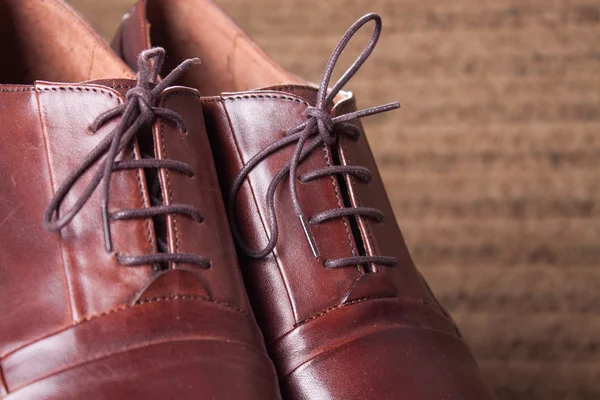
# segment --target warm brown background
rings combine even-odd
[[[366,121],[368,132],[397,215],[414,256],[439,298],[452,312],[468,338],[491,384],[502,400],[600,399],[600,193],[600,2],[596,0],[258,0],[217,0],[276,60],[301,76],[317,81],[331,49],[349,24],[367,11],[378,11],[384,18],[384,37],[370,61],[349,86],[358,96],[362,106],[399,99],[403,110]],[[71,0],[106,38],[111,36],[121,16],[134,0]]]

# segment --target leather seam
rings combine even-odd
[[[165,96],[165,99],[177,95],[188,96],[195,97],[200,99],[201,97],[200,95],[196,93],[183,91],[180,92],[174,91],[170,92]]]
[[[362,221],[366,229],[366,233],[371,246],[375,247],[376,243],[375,238],[372,232],[372,228],[371,223],[368,219],[358,216]],[[352,163],[350,159],[349,153],[347,145],[348,141],[344,138],[341,138],[341,146],[348,165],[351,165]],[[350,184],[349,187],[350,190],[358,184],[355,178],[351,176],[348,176],[348,180]],[[363,205],[361,197],[357,188],[353,191],[359,206]],[[377,254],[373,250],[370,255]]]
[[[42,92],[35,90],[38,88],[34,88],[41,130],[43,136],[47,170],[50,183],[50,188],[54,196],[56,189],[50,159],[50,154],[48,146],[49,144],[49,139],[46,127],[44,121],[44,115],[41,107],[39,95]],[[53,235],[56,237],[60,251],[64,276],[69,304],[70,316],[70,320],[73,321],[75,315],[73,293],[72,285],[67,268],[67,265],[65,257],[65,251],[60,233],[57,235]]]
[[[146,197],[142,180],[141,171],[142,170],[138,169],[136,171],[138,183],[138,187],[140,191],[141,198],[145,209],[150,204],[150,200]],[[146,226],[150,248],[153,253],[157,251],[156,250],[153,238],[151,227],[151,219],[147,217],[146,222]],[[135,148],[135,142],[133,145],[133,159],[136,159]],[[137,138],[136,141],[137,143]]]
[[[110,98],[117,99],[120,103],[120,99],[112,93],[110,91],[98,88],[94,88],[77,86],[51,86],[53,87],[37,88],[32,89],[38,92],[46,92],[53,91],[51,92],[67,91],[76,92],[74,91],[84,92],[82,91],[89,92],[100,93],[109,96]]]
[[[173,301],[198,300],[211,303],[231,309],[244,315],[249,315],[246,311],[240,308],[231,305],[225,302],[219,302],[221,301],[211,299],[207,297],[194,295],[170,295],[168,296],[164,296],[142,299],[131,305],[125,304],[104,312],[102,313],[91,315],[77,321],[72,325],[75,326],[100,318],[146,305],[154,303]]]
[[[53,371],[46,375],[27,383],[23,386],[18,387],[10,393],[13,394],[27,387],[72,370],[78,368],[116,356],[118,356],[129,352],[142,350],[153,347],[167,344],[196,342],[225,342],[229,344],[234,343],[241,346],[248,347],[252,347],[245,343],[237,341],[227,341],[216,339],[211,339],[194,338],[190,339],[166,340],[145,343],[142,345],[134,346],[107,354],[102,354],[96,358],[92,358],[79,363],[68,365],[56,371]]]
[[[175,253],[179,253],[180,249],[180,244],[179,231],[175,214],[170,215],[172,221],[173,227],[175,234]],[[173,200],[172,187],[168,169],[163,169],[167,187],[170,204],[173,204]],[[160,121],[160,127],[161,145],[163,153],[163,159],[167,158],[166,150],[166,146],[164,138],[164,122],[162,118]],[[166,107],[167,100],[176,92],[165,97],[163,105]]]
[[[273,258],[275,261],[279,275],[285,287],[289,307],[294,315],[294,320],[296,317],[296,311],[294,307],[294,304],[290,295],[290,288],[286,279],[282,271],[281,261],[277,254],[276,249],[273,250]],[[234,133],[233,125],[228,111],[224,104],[224,101],[219,101],[227,118],[227,122],[235,145],[235,149],[241,163],[244,164],[244,160],[240,151],[238,141]],[[260,217],[261,224],[266,237],[268,238],[269,235],[267,227],[259,208],[257,198],[249,176],[248,175],[247,181],[254,203],[257,212]]]
[[[352,236],[348,224],[347,217],[343,217],[342,220],[346,233],[349,245],[350,250],[352,255],[356,257],[356,251],[355,247],[352,242]],[[343,209],[343,203],[340,197],[340,192],[336,181],[336,177],[330,176],[331,183],[336,197],[339,209]],[[323,152],[325,161],[328,166],[332,166],[331,158],[329,156],[328,152],[328,148],[326,144],[323,144]]]
[[[285,85],[269,88],[268,89],[268,90],[279,91],[288,91],[296,89],[300,89],[304,90],[308,89],[314,93],[317,93],[318,89],[308,86],[304,85],[292,84],[288,84],[290,85]]]
[[[111,92],[111,91],[100,88],[76,86],[53,86],[51,87],[40,88],[34,87],[33,90],[37,92],[56,92],[61,91],[97,93],[105,95],[117,101],[117,103],[121,103],[122,99]],[[155,247],[152,238],[152,232],[150,228],[150,222],[148,218],[146,221],[146,225],[150,247],[154,251]],[[141,180],[141,175],[139,169],[137,171],[138,182],[142,201],[145,206],[145,197]],[[133,159],[135,159],[135,149],[132,149]],[[121,88],[130,87],[121,85],[114,88]],[[52,183],[52,189],[54,193],[54,186]],[[64,262],[64,255],[63,257],[63,264]],[[71,312],[74,312],[73,308]],[[49,169],[51,175],[50,167]]]
[[[278,99],[283,100],[290,101],[306,105],[307,106],[311,105],[307,102],[293,97],[287,96],[279,96],[264,94],[260,94],[258,95],[246,95],[228,96],[216,98],[205,98],[200,101],[208,103],[213,102],[217,102],[232,101],[248,99]]]
[[[257,95],[246,95],[223,97],[212,99],[205,99],[200,101],[206,102],[231,101],[246,99],[280,99],[310,106],[308,102],[292,97],[286,96],[279,96],[264,94]],[[355,247],[353,246],[348,224],[346,218],[342,218],[342,219],[348,240],[349,247],[352,255],[356,255]],[[335,178],[331,176],[331,180],[339,208],[343,208],[337,186],[335,182]],[[327,153],[327,149],[326,145],[323,145],[324,160],[328,166],[331,166],[331,161]]]
[[[324,310],[295,324],[294,329],[305,323],[311,321],[327,314],[333,311],[352,305],[365,302],[370,300],[381,299],[392,299],[401,300],[395,296],[369,296],[360,298],[331,307]],[[418,300],[410,301],[402,300],[403,303],[417,304],[426,306],[430,307],[430,303],[426,301]]]
[[[358,340],[360,340],[376,334],[388,331],[394,329],[401,328],[405,330],[411,330],[424,331],[438,334],[447,336],[464,344],[462,338],[448,332],[439,329],[426,327],[411,326],[407,325],[407,326],[398,325],[392,327],[371,332],[365,335],[356,337],[346,342],[342,343],[337,346],[330,348],[307,360],[292,369],[281,377],[286,378],[298,370],[305,365],[311,362],[321,356],[339,351],[343,347],[348,345]]]
[[[37,90],[36,89],[32,87],[26,87],[28,88],[23,88],[5,89],[0,89],[0,92],[10,93],[15,92],[25,92],[29,91],[33,92]]]
[[[248,317],[250,317],[250,315],[247,311],[229,304],[230,303],[223,302],[202,296],[192,295],[168,295],[170,296],[165,296],[142,299],[131,305],[127,304],[123,304],[110,310],[97,314],[91,315],[74,322],[70,325],[56,331],[48,334],[24,345],[12,350],[2,357],[6,358],[35,343],[61,333],[79,325],[93,320],[146,305],[159,302],[166,301],[198,300],[213,304],[230,309]]]

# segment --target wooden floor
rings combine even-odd
[[[378,11],[384,18],[384,37],[370,61],[349,86],[364,107],[399,99],[403,106],[401,111],[366,120],[367,129],[398,218],[416,260],[442,302],[451,310],[472,346],[490,382],[502,400],[600,400],[600,50],[600,2],[592,0],[325,0],[256,0],[240,7],[241,0],[217,0],[276,60],[298,74],[317,81],[332,48],[348,25],[367,11]],[[72,0],[107,37],[132,0]]]

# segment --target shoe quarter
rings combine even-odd
[[[267,288],[271,293],[261,295],[249,294],[258,303],[264,302],[278,292],[281,299],[281,305],[259,304],[257,318],[266,325],[286,329],[328,308],[338,306],[354,284],[364,273],[358,266],[338,269],[327,269],[322,263],[328,259],[350,257],[357,254],[347,219],[332,220],[311,227],[322,256],[315,258],[312,254],[292,205],[288,187],[288,179],[283,179],[275,194],[275,207],[279,225],[279,238],[273,253],[262,260],[241,259],[248,280],[262,283],[248,286]],[[274,92],[227,95],[210,108],[207,118],[214,148],[228,147],[227,160],[216,160],[219,166],[223,188],[227,197],[229,188],[240,168],[231,168],[231,164],[243,165],[264,148],[283,137],[284,133],[305,120],[304,112],[309,104],[299,98]],[[267,189],[273,177],[290,159],[295,146],[289,146],[263,160],[250,174],[236,201],[236,220],[247,243],[256,248],[265,245],[269,232],[266,203]],[[298,184],[298,192],[301,205],[308,218],[319,212],[343,207],[338,185],[330,176],[304,184]],[[299,174],[318,168],[322,168],[331,164],[331,156],[326,146],[312,153],[300,166]],[[272,322],[274,319],[286,320],[284,324]],[[286,312],[294,313],[290,317]]]
[[[47,232],[41,224],[45,208],[52,195],[49,172],[34,87],[0,87],[0,233],[3,237],[0,241],[0,358],[20,346],[70,324],[71,315],[68,285],[63,268],[63,261],[58,237]]]
[[[352,207],[371,207],[382,211],[385,219],[380,223],[375,223],[363,217],[357,217],[359,228],[367,255],[374,256],[379,255],[395,257],[398,263],[393,267],[387,267],[371,265],[371,271],[354,290],[350,299],[371,296],[397,296],[407,299],[433,304],[437,303],[424,283],[413,262],[404,239],[397,222],[362,125],[359,120],[356,124],[360,131],[360,136],[356,142],[343,137],[338,140],[338,149],[342,165],[356,165],[367,167],[372,173],[372,180],[368,183],[358,182],[355,177],[345,176]],[[353,94],[347,93],[348,97],[336,104],[333,112],[337,115],[342,115],[356,110],[356,103]]]
[[[189,205],[198,209],[202,215],[202,222],[197,222],[186,216],[174,214],[167,215],[167,241],[170,253],[194,254],[208,257],[211,263],[211,268],[198,271],[199,267],[187,265],[173,265],[172,268],[184,268],[191,272],[201,281],[207,296],[214,300],[248,311],[249,307],[223,203],[223,199],[206,130],[199,93],[194,90],[182,87],[173,87],[164,91],[161,97],[159,106],[173,111],[181,116],[186,126],[186,132],[183,132],[173,125],[159,120],[154,125],[155,156],[159,159],[167,159],[187,163],[194,172],[193,176],[188,176],[179,172],[160,169],[160,179],[163,201],[166,205],[181,204]]]
[[[76,323],[96,315],[109,312],[133,301],[137,293],[149,281],[153,271],[151,266],[127,267],[117,264],[116,255],[142,255],[155,252],[155,239],[151,219],[110,221],[111,235],[114,249],[110,253],[105,250],[100,204],[100,188],[98,187],[82,209],[67,226],[58,233],[48,234],[51,239],[59,242],[69,295],[72,323]],[[123,98],[115,91],[93,85],[65,85],[38,83],[35,88],[44,138],[51,190],[55,191],[82,160],[115,126],[117,119],[103,127],[93,135],[88,128],[97,116],[121,103]],[[113,172],[110,179],[109,212],[125,209],[149,207],[148,193],[142,170],[121,170]],[[61,205],[61,210],[68,210],[80,195],[98,166],[99,161],[74,185]],[[139,149],[135,143],[122,151],[117,160],[140,159]]]

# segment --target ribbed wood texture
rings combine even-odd
[[[316,82],[332,49],[345,29],[360,15],[375,10],[384,17],[384,34],[376,52],[348,88],[356,93],[362,107],[400,99],[402,110],[364,121],[397,216],[415,258],[440,300],[448,307],[464,331],[489,380],[502,400],[600,400],[600,168],[600,2],[591,0],[327,0],[257,0],[250,2],[219,0],[219,4],[279,62],[296,73]],[[111,35],[122,11],[127,10],[130,0],[72,0],[72,4],[89,6],[84,12],[105,35]],[[355,56],[366,38],[365,34],[349,49]]]

